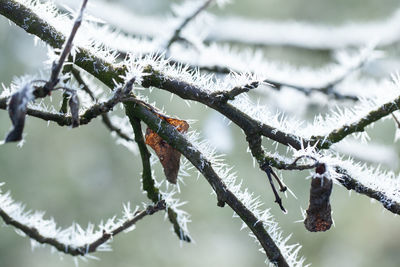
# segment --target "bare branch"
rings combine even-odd
[[[44,89],[45,93],[48,92],[52,91],[59,81],[58,77],[60,73],[64,63],[67,57],[70,53],[72,48],[72,43],[79,28],[82,22],[83,17],[83,13],[88,1],[89,0],[83,0],[82,3],[80,10],[77,17],[76,18],[73,27],[69,36],[64,46],[64,48],[57,63],[54,62],[53,64],[51,76],[49,81],[45,84]]]
[[[249,92],[249,91],[257,88],[260,84],[261,83],[256,81],[249,84],[242,86],[238,86],[233,88],[232,90],[228,91],[215,92],[209,95],[213,98],[216,98],[220,100],[218,101],[225,102],[226,102],[230,100],[234,100],[236,96],[240,95],[240,94]]]
[[[173,43],[179,40],[180,40],[182,31],[189,23],[189,22],[193,20],[204,10],[214,1],[212,0],[205,0],[203,4],[199,6],[199,8],[194,11],[195,12],[191,14],[183,20],[181,24],[177,27],[172,36],[168,41],[166,46],[165,49],[168,50]]]
[[[107,113],[102,113],[104,114],[101,114],[103,123],[111,132],[115,132],[119,137],[129,142],[135,141],[133,139],[126,134],[119,128],[114,125],[111,121]],[[93,102],[94,100],[97,104],[98,100],[83,79],[80,73],[76,68],[72,67],[71,72],[74,77],[76,80],[81,86],[84,91],[89,95]]]

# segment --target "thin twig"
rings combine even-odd
[[[275,201],[279,206],[283,212],[286,212],[285,208],[283,207],[282,200],[277,191],[274,184],[271,176],[272,170],[270,166],[265,166],[264,170],[265,170],[266,173],[272,189],[275,197]]]
[[[393,112],[391,114],[396,123],[398,128],[400,129],[400,122],[396,116],[395,116]]]
[[[260,82],[256,81],[252,82],[243,86],[239,86],[235,87],[229,91],[220,91],[211,93],[210,96],[211,97],[215,98],[222,102],[226,102],[229,100],[233,100],[240,94],[249,92],[249,91],[257,88],[260,84]]]
[[[47,94],[54,89],[54,87],[58,84],[59,80],[58,77],[60,73],[64,63],[67,57],[70,53],[72,48],[72,43],[79,28],[82,22],[83,17],[83,13],[88,1],[89,0],[83,0],[81,6],[80,10],[77,17],[76,18],[73,27],[69,36],[64,46],[64,48],[62,52],[58,61],[59,62],[54,62],[53,65],[50,80],[45,84],[44,88],[45,94],[47,91]]]
[[[207,0],[201,5],[200,5],[198,9],[197,9],[191,14],[183,20],[181,24],[177,27],[172,36],[168,41],[165,48],[167,51],[173,43],[181,39],[181,33],[184,28],[189,24],[189,22],[193,20],[204,10],[214,1],[212,0]]]
[[[284,192],[288,189],[287,188],[283,183],[282,181],[273,170],[271,167],[270,171],[273,176],[277,182],[280,188],[281,193],[282,192]]]
[[[101,114],[103,124],[112,132],[114,132],[121,138],[129,142],[133,142],[134,140],[126,134],[118,127],[113,124],[107,113],[102,113],[104,114]],[[76,68],[72,67],[71,72],[75,79],[81,86],[84,91],[89,95],[92,100],[96,103],[98,102],[98,99],[97,99],[92,91],[83,79],[80,73]]]

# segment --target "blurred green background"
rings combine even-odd
[[[34,118],[28,118],[26,128],[26,142],[22,149],[11,143],[0,147],[0,181],[6,183],[1,189],[11,191],[14,199],[25,203],[29,209],[43,210],[63,227],[67,227],[74,221],[85,227],[88,222],[97,223],[116,214],[121,216],[122,204],[128,201],[133,205],[149,202],[141,191],[140,179],[141,159],[116,143],[98,119],[89,125],[73,130],[46,123]],[[234,166],[239,178],[244,180],[244,185],[261,197],[266,208],[270,207],[285,234],[293,233],[291,243],[302,243],[301,252],[313,266],[372,266],[391,267],[400,266],[400,219],[386,211],[377,203],[372,203],[368,198],[351,193],[339,186],[335,186],[332,197],[333,217],[336,225],[329,232],[316,234],[307,232],[302,223],[294,223],[302,218],[300,208],[307,209],[309,187],[308,172],[283,172],[285,183],[296,193],[298,199],[289,196],[283,200],[289,214],[282,214],[274,201],[265,175],[254,167],[241,131],[234,126],[226,126],[233,141],[233,149],[224,156],[229,165]],[[202,177],[193,172],[191,176],[185,178],[185,185],[181,187],[180,199],[189,202],[182,208],[191,214],[190,232],[196,243],[188,244],[180,243],[171,230],[171,226],[160,213],[144,219],[137,224],[137,230],[117,236],[112,244],[113,252],[95,253],[101,259],[97,261],[80,262],[80,266],[144,267],[149,266],[263,266],[265,258],[246,231],[240,231],[241,221],[233,217],[230,208],[218,208],[210,187]],[[400,7],[398,0],[249,0],[235,2],[222,10],[214,10],[219,15],[233,14],[252,18],[282,20],[298,20],[329,24],[339,24],[350,21],[365,22],[387,18]],[[33,38],[1,17],[0,22],[0,81],[7,86],[13,77],[28,73],[36,73],[42,69],[47,49],[33,44]],[[0,231],[0,266],[74,266],[72,257],[51,253],[49,247],[31,250],[29,239],[20,237],[9,227],[2,227]],[[185,119],[197,119],[191,128],[203,131],[214,112],[195,103],[189,108],[177,97],[171,102],[167,93],[154,90],[149,96],[170,114]],[[281,58],[298,66],[310,66],[321,65],[328,62],[330,54],[286,48],[276,47],[264,49],[268,58]],[[133,12],[164,16],[169,13],[171,1],[161,0],[136,1],[123,0],[108,2],[124,5]],[[392,144],[395,130],[394,122],[387,120],[368,130],[374,140],[399,148],[398,144]],[[0,136],[5,136],[11,125],[7,113],[3,110],[0,114]],[[162,170],[158,167],[155,172],[162,178]],[[56,97],[54,103],[59,104]]]

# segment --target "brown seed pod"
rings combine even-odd
[[[315,174],[311,181],[310,197],[309,206],[306,212],[307,214],[306,218],[304,222],[306,229],[311,232],[317,232],[329,230],[332,224],[331,211],[331,206],[329,200],[332,191],[332,187],[333,183],[331,179],[327,178],[326,171],[326,165],[322,163],[316,167],[316,176]]]

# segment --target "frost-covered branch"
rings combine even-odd
[[[134,116],[130,116],[130,120],[132,127],[134,131],[135,139],[139,149],[142,161],[143,170],[142,171],[142,184],[143,190],[147,192],[147,197],[155,203],[163,198],[163,196],[160,192],[159,188],[156,187],[155,182],[152,176],[152,170],[150,160],[151,155],[146,146],[143,136],[140,119]],[[191,242],[191,238],[180,225],[178,219],[178,214],[173,207],[168,207],[167,210],[168,217],[173,226],[175,232],[180,239],[184,241]]]
[[[330,147],[351,134],[362,131],[369,125],[399,109],[400,99],[397,93],[395,98],[383,103],[382,98],[361,110],[349,109],[358,115],[336,123],[327,127],[321,126],[304,130],[279,122],[279,116],[270,116],[259,105],[252,105],[246,93],[257,88],[262,83],[268,81],[278,87],[292,87],[308,94],[316,91],[342,99],[360,100],[361,106],[367,102],[357,97],[340,93],[333,89],[355,70],[360,68],[366,60],[362,59],[342,73],[321,86],[305,86],[264,79],[266,74],[252,70],[244,72],[238,64],[238,74],[226,66],[215,64],[216,70],[230,70],[224,80],[212,75],[203,75],[200,71],[205,65],[197,64],[195,69],[185,65],[185,55],[179,43],[170,45],[180,38],[181,30],[212,1],[208,0],[193,16],[187,18],[177,29],[168,43],[172,56],[182,51],[182,58],[173,58],[175,66],[163,56],[146,56],[131,54],[121,61],[116,60],[116,52],[105,47],[103,43],[84,39],[76,42],[72,63],[81,68],[104,83],[114,94],[106,101],[98,103],[94,95],[77,72],[71,72],[96,104],[83,111],[79,118],[80,124],[87,124],[94,118],[101,115],[108,128],[127,140],[132,141],[131,137],[122,135],[119,129],[113,125],[107,115],[118,103],[122,103],[132,126],[142,159],[143,170],[142,177],[143,190],[147,193],[147,197],[155,203],[164,199],[168,206],[167,215],[173,225],[175,232],[182,240],[191,241],[179,218],[179,212],[167,204],[167,199],[159,189],[150,165],[150,154],[143,139],[141,125],[142,121],[165,142],[184,155],[209,183],[216,194],[217,205],[223,207],[226,203],[241,219],[261,245],[271,263],[280,266],[295,266],[304,260],[297,260],[297,249],[293,249],[295,256],[291,255],[275,224],[270,222],[268,210],[263,213],[258,210],[259,202],[253,200],[247,191],[242,192],[235,182],[235,178],[226,167],[217,162],[212,154],[205,150],[188,134],[179,132],[174,126],[161,119],[155,108],[147,103],[138,91],[132,92],[133,84],[147,88],[156,88],[167,91],[184,99],[198,102],[209,107],[223,115],[243,130],[251,152],[262,171],[266,172],[277,202],[284,211],[282,201],[275,187],[275,179],[282,191],[287,189],[271,168],[290,170],[302,170],[314,168],[324,153],[331,153]],[[41,3],[22,0],[0,0],[0,13],[27,31],[39,37],[57,52],[64,46],[67,34],[53,22],[59,17],[53,14],[53,19],[41,18],[30,9]],[[390,189],[391,181],[384,181],[385,187],[358,178],[368,174],[344,161],[336,160],[326,161],[320,160],[329,167],[335,166],[337,176],[333,177],[348,189],[353,190],[379,200],[389,211],[400,213],[398,193]],[[298,156],[295,160],[286,160],[278,155],[269,155],[262,146],[263,136],[298,151],[301,157],[311,148],[315,149],[314,163],[299,164]],[[61,125],[73,125],[73,116],[28,108],[25,113],[46,120],[54,121]],[[90,245],[84,245],[88,252],[95,251],[98,245],[123,229],[117,228],[110,232],[106,232]],[[0,100],[0,109],[8,109],[8,98],[3,96]],[[59,73],[53,69],[51,81],[57,81]],[[77,255],[83,255],[78,253],[84,247],[77,247]]]
[[[367,186],[350,176],[346,170],[339,166],[336,166],[335,168],[338,174],[341,174],[341,177],[336,180],[349,190],[353,190],[360,194],[365,195],[380,202],[383,206],[385,208],[393,213],[400,215],[400,202],[396,196],[399,194],[398,189],[396,195],[392,194],[388,194],[385,190],[378,190]],[[378,176],[374,179],[379,179]]]
[[[400,215],[400,191],[396,188],[399,188],[399,177],[392,172],[385,172],[378,170],[373,170],[365,165],[361,165],[351,160],[344,160],[337,156],[325,156],[315,151],[310,153],[311,149],[307,148],[296,152],[296,154],[301,156],[297,157],[295,161],[276,155],[269,155],[265,158],[270,166],[282,170],[302,170],[314,168],[320,163],[325,163],[329,165],[331,170],[331,177],[347,189],[356,191],[358,193],[379,201],[383,206],[386,209],[393,213]],[[300,164],[296,163],[301,159],[311,159],[312,163],[306,163]]]
[[[398,31],[400,23],[400,10],[395,10],[392,15],[381,20],[374,21],[367,23],[351,22],[340,25],[320,25],[313,23],[290,21],[267,21],[253,20],[231,17],[218,19],[207,38],[208,41],[233,42],[249,45],[264,46],[284,45],[306,49],[319,50],[333,50],[342,49],[346,47],[357,47],[362,46],[370,41],[372,35],[378,40],[381,46],[387,46],[395,43],[399,41],[398,35],[394,34]]]
[[[171,125],[161,119],[148,108],[139,102],[132,106],[126,106],[128,117],[130,113],[135,115],[145,122],[145,123],[171,145],[177,149],[200,171],[210,184],[217,195],[218,205],[222,207],[226,202],[251,230],[257,238],[264,250],[270,261],[278,266],[289,266],[274,241],[266,231],[263,224],[227,187],[214,170],[211,163],[203,156],[201,152],[194,147],[188,140]]]
[[[7,195],[1,195],[0,199],[4,201],[0,207],[0,216],[3,220],[5,224],[10,225],[19,230],[33,240],[41,244],[46,244],[52,246],[60,252],[74,256],[85,256],[86,254],[95,252],[99,247],[105,244],[118,234],[131,228],[140,220],[147,216],[155,213],[166,208],[165,201],[160,201],[154,206],[148,206],[144,211],[138,211],[133,214],[127,214],[131,218],[128,218],[124,221],[116,224],[115,228],[107,229],[109,227],[104,227],[101,235],[95,234],[87,239],[94,240],[83,245],[76,246],[72,243],[66,242],[63,237],[58,238],[56,233],[51,232],[47,233],[41,227],[45,228],[50,226],[55,223],[52,221],[45,221],[39,217],[32,216],[32,221],[25,217],[19,210],[21,207],[10,200]],[[61,233],[60,229],[46,229]],[[37,224],[42,221],[42,225]],[[96,238],[92,237],[99,236]]]
[[[222,206],[226,203],[236,212],[251,230],[257,238],[271,262],[275,263],[279,266],[288,266],[287,262],[279,249],[271,237],[266,230],[264,225],[226,186],[213,169],[210,162],[205,159],[199,151],[195,149],[191,143],[179,133],[176,133],[176,129],[155,115],[152,110],[148,110],[148,105],[144,105],[139,101],[134,98],[129,102],[124,99],[126,111],[129,118],[138,117],[148,125],[152,130],[156,132],[170,144],[177,149],[190,160],[195,167],[200,171],[212,186],[217,195],[218,201],[218,205]],[[98,78],[110,88],[114,88],[114,82],[118,82],[122,80],[121,75],[127,70],[123,67],[115,67],[103,60],[97,58],[84,49],[79,49],[80,52],[76,54],[75,60],[75,64],[84,69]],[[44,27],[52,27],[41,19],[17,3],[12,0],[8,1],[0,0],[0,12],[15,22],[19,25],[23,25],[23,20],[20,16],[20,12],[24,13]],[[52,34],[38,35],[45,41],[54,38]],[[28,27],[28,32],[41,31],[40,28],[32,29]],[[59,47],[61,42],[52,42],[55,46],[55,48]],[[11,8],[7,4],[11,2]],[[13,8],[13,12],[9,11]]]
[[[228,102],[229,100],[233,100],[240,94],[249,92],[251,90],[255,89],[259,86],[260,82],[256,81],[255,81],[248,84],[241,86],[237,86],[232,89],[228,91],[219,91],[211,93],[211,97],[217,99],[222,102]]]
[[[302,21],[280,21],[253,19],[230,16],[219,16],[214,19],[208,30],[206,41],[211,42],[238,43],[249,46],[287,46],[314,50],[331,51],[348,47],[360,47],[371,41],[371,35],[378,40],[380,46],[387,46],[399,42],[399,38],[396,34],[400,27],[400,12],[398,8],[391,14],[380,19],[367,22],[350,21],[342,24],[333,25]],[[130,34],[152,38],[157,38],[160,32],[166,32],[169,26],[165,22],[165,17],[152,15],[148,16],[141,15],[131,12],[126,12],[126,9],[117,3],[111,3],[101,0],[96,0],[96,7],[92,9],[93,14],[114,26]],[[63,0],[56,0],[57,3],[64,4],[71,1]],[[117,15],[109,17],[110,12]]]
[[[109,117],[107,113],[102,113],[104,114],[101,114],[103,124],[112,132],[114,132],[121,138],[129,142],[133,142],[134,140],[126,134],[119,128],[113,124]],[[92,91],[85,82],[82,77],[80,73],[76,68],[72,67],[71,72],[71,73],[75,79],[86,93],[90,96],[91,100],[95,102],[96,103],[98,103],[98,100],[94,95]]]
[[[311,137],[312,143],[314,144],[318,142],[320,144],[316,145],[321,149],[325,149],[329,148],[332,144],[336,143],[342,140],[346,137],[354,133],[359,132],[363,132],[366,127],[383,118],[389,115],[393,112],[400,109],[400,96],[391,101],[386,103],[367,113],[366,115],[350,124],[344,125],[341,127],[331,131],[330,133],[324,136],[317,136]]]
[[[205,0],[193,13],[186,17],[176,29],[171,37],[167,42],[165,49],[168,50],[172,44],[182,38],[181,35],[182,30],[193,20],[204,10],[215,0]]]
[[[339,140],[338,135],[342,139],[351,133],[346,126],[337,130],[333,130],[332,133],[325,136],[319,136],[309,139],[290,133],[286,133],[268,125],[261,123],[238,109],[229,103],[224,103],[216,99],[211,97],[207,90],[163,74],[163,73],[148,66],[144,68],[144,73],[142,85],[146,87],[152,86],[167,90],[185,99],[197,101],[207,105],[218,111],[230,119],[241,128],[245,131],[258,131],[264,136],[285,145],[289,145],[297,149],[301,149],[301,144],[310,144],[318,142],[317,147],[322,148],[329,145],[329,137],[333,138],[332,142]],[[91,55],[90,52],[79,48],[80,52],[76,56],[75,64],[83,68],[109,86],[114,85],[112,80],[121,81],[121,77],[127,70],[125,67],[115,66]],[[32,30],[42,27],[49,29],[53,28],[32,13],[28,13],[26,9],[21,5],[16,5],[14,13],[7,13],[9,6],[0,7],[0,11],[19,25],[24,25],[21,15],[26,15],[35,19],[34,28],[24,26],[28,32],[36,33],[42,39],[52,45],[55,44],[62,45],[58,40],[63,39],[62,36],[57,35],[57,31],[54,28],[52,32],[41,31],[37,32]],[[386,114],[385,108],[390,107],[391,113],[397,106],[389,103],[366,118],[360,121],[360,126],[357,122],[351,125],[352,131],[365,127],[366,124],[376,121]],[[86,64],[92,60],[94,64]],[[95,71],[94,66],[98,66]]]
[[[79,117],[79,124],[84,125],[90,123],[90,121],[99,116],[106,113],[110,112],[117,104],[122,102],[128,97],[133,85],[134,80],[131,80],[123,87],[116,90],[113,95],[110,99],[104,102],[99,103],[95,104],[84,111]],[[62,113],[55,113],[33,108],[27,107],[27,113],[28,115],[42,119],[46,121],[51,121],[55,122],[61,126],[71,126],[73,123],[73,117]],[[8,107],[9,97],[0,98],[0,109],[6,110]]]
[[[48,93],[53,90],[56,85],[57,85],[59,81],[58,77],[61,71],[65,61],[68,55],[70,54],[73,44],[72,44],[76,34],[82,22],[83,17],[83,13],[88,1],[89,0],[83,0],[81,6],[80,10],[77,16],[73,25],[73,27],[67,39],[62,52],[58,61],[53,63],[51,75],[50,80],[43,86],[45,94],[46,92]]]

